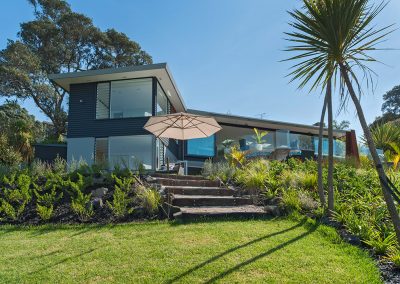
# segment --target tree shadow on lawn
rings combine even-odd
[[[56,262],[42,267],[36,270],[29,273],[27,274],[32,275],[40,272],[51,268],[66,262],[72,260],[74,260],[85,255],[89,254],[98,249],[99,248],[92,248],[88,250],[87,250],[75,255],[66,257],[61,260]]]
[[[238,264],[231,268],[224,271],[204,283],[212,283],[234,272],[239,269],[273,253],[307,236],[312,233],[317,229],[319,225],[317,224],[310,225],[306,224],[308,218],[303,218],[299,223],[291,227],[277,232],[271,233],[235,247],[229,249],[195,266],[171,279],[166,281],[166,283],[173,283],[211,263],[235,251],[252,245],[259,242],[278,235],[284,234],[290,231],[303,226],[307,225],[307,231],[298,236],[287,241],[269,250]]]

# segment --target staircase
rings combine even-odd
[[[207,180],[200,176],[184,176],[161,174],[153,174],[154,181],[162,186],[167,194],[169,203],[176,211],[173,215],[174,218],[189,219],[187,218],[208,217],[235,216],[235,217],[250,216],[258,216],[266,214],[264,207],[254,205],[253,200],[250,196],[236,196],[237,191],[227,188],[221,187],[220,182],[216,181]]]

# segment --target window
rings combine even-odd
[[[110,105],[111,109],[111,118],[143,117],[152,116],[152,79],[150,78],[148,79],[139,79],[116,81],[111,82],[111,101]]]
[[[164,115],[169,113],[169,102],[166,95],[161,87],[159,83],[157,83],[157,115]]]
[[[101,83],[97,84],[97,89],[96,110],[96,119],[105,119],[109,118],[110,102],[110,84],[108,83]]]
[[[96,138],[95,141],[95,160],[96,164],[103,164],[108,162],[108,138]]]
[[[204,138],[192,139],[187,141],[187,154],[189,155],[207,157],[213,157],[215,154],[215,138],[213,134],[212,136]]]
[[[132,169],[137,169],[141,163],[146,169],[153,169],[153,137],[150,135],[136,135],[134,136],[121,136],[109,137],[109,153],[110,167],[113,168],[116,166],[125,167]]]

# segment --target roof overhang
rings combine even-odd
[[[278,121],[258,119],[241,116],[220,114],[218,113],[208,112],[190,109],[188,109],[189,114],[190,113],[201,115],[214,117],[218,123],[240,127],[247,127],[264,129],[273,130],[288,130],[296,133],[318,135],[319,133],[319,127],[315,126],[292,123]],[[336,138],[345,136],[347,131],[334,129],[333,132],[333,136]],[[328,135],[328,131],[325,127],[322,135],[326,136]]]
[[[70,85],[75,84],[89,83],[107,81],[130,79],[152,77],[156,77],[167,95],[172,104],[178,112],[186,112],[186,107],[169,69],[166,63],[161,63],[159,64],[154,64],[134,66],[107,69],[91,70],[78,72],[55,74],[49,75],[49,79],[68,92],[70,91]]]

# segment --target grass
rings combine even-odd
[[[378,269],[367,253],[357,248],[341,242],[333,229],[317,225],[305,220],[295,221],[283,219],[266,220],[231,220],[185,223],[157,222],[99,226],[94,225],[80,226],[52,226],[30,227],[0,226],[0,283],[113,283],[240,283],[381,283]]]

